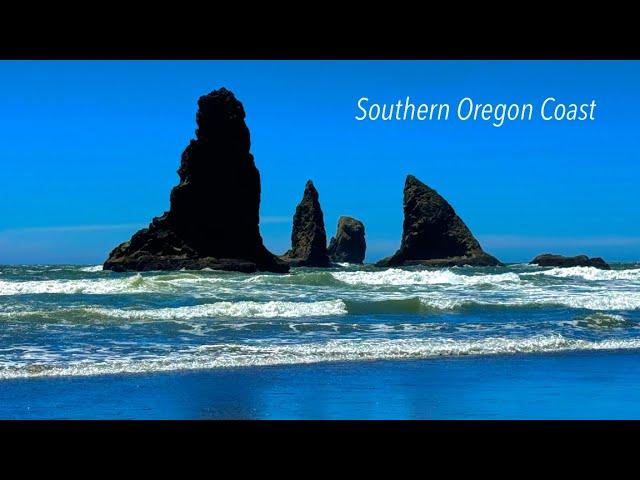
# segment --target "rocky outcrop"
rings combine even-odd
[[[260,176],[250,152],[250,134],[245,122],[245,112],[242,105],[229,90],[222,88],[199,98],[198,103],[196,139],[191,141],[183,153],[178,171],[180,182],[171,192],[169,211],[160,217],[154,218],[149,227],[139,231],[130,240],[114,249],[104,265],[105,269],[120,271],[195,269],[207,268],[247,272],[260,271],[287,272],[289,267],[265,248],[259,230]]]
[[[484,252],[475,237],[446,200],[435,191],[411,175],[406,178],[404,190],[404,215],[403,232],[400,249],[392,256],[379,261],[375,266],[388,267],[410,265],[443,266],[469,265],[476,266],[490,266],[501,265],[496,258]]]
[[[365,231],[364,224],[360,221],[348,216],[341,216],[338,222],[336,236],[331,238],[328,250],[329,257],[332,262],[344,262],[360,264],[363,263],[366,250]]]
[[[611,268],[602,258],[598,257],[590,258],[586,255],[582,255],[570,257],[552,254],[543,254],[534,258],[530,263],[545,267],[592,267],[605,270],[610,270]]]
[[[319,267],[328,267],[330,263],[327,251],[327,244],[323,213],[320,206],[318,193],[310,179],[306,184],[302,200],[297,207],[293,219],[293,224],[291,240],[292,247],[280,258],[292,266]]]

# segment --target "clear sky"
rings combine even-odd
[[[486,250],[505,261],[526,261],[541,252],[600,255],[609,260],[640,260],[640,62],[494,61],[455,62],[181,61],[4,61],[0,63],[0,155],[3,181],[0,190],[0,263],[101,263],[111,249],[168,208],[170,188],[178,182],[176,171],[182,151],[194,134],[197,97],[222,86],[229,87],[244,104],[252,137],[252,150],[262,177],[261,230],[267,247],[279,255],[289,247],[291,219],[308,177],[318,188],[330,238],[340,215],[350,215],[365,221],[369,262],[394,252],[399,245],[402,225],[402,190],[405,176],[410,172],[443,195],[477,236]],[[550,95],[566,103],[597,101],[596,121],[579,123],[517,122],[496,129],[486,122],[356,122],[356,101],[363,96],[379,102],[394,102],[409,95],[415,103],[447,102],[453,104],[466,95],[481,103],[538,103]]]

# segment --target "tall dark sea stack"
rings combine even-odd
[[[496,258],[484,252],[476,239],[448,202],[435,191],[411,175],[406,178],[404,190],[404,213],[403,234],[400,249],[392,256],[379,261],[375,266],[384,267],[411,265],[442,266],[470,265],[475,266],[492,266],[501,264]]]
[[[344,262],[360,264],[363,263],[366,250],[365,231],[364,224],[360,221],[348,216],[341,216],[338,222],[336,235],[331,240],[329,245],[328,252],[331,261],[336,262]]]
[[[320,206],[318,193],[310,179],[306,184],[302,200],[298,205],[294,214],[291,241],[293,247],[280,258],[292,266],[321,267],[328,267],[330,263],[327,251],[327,242],[323,214]]]
[[[247,272],[260,271],[287,272],[289,267],[265,248],[259,230],[260,176],[250,152],[250,134],[245,122],[245,113],[242,105],[229,90],[222,88],[199,98],[198,103],[196,139],[191,141],[183,153],[178,171],[180,182],[170,193],[170,210],[160,217],[154,218],[149,227],[139,231],[128,241],[113,249],[103,268],[117,271],[133,271],[191,269],[207,268]]]

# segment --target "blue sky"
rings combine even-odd
[[[277,254],[289,248],[291,217],[309,177],[318,189],[330,238],[340,215],[352,215],[366,224],[369,262],[390,254],[399,246],[402,223],[402,188],[406,174],[412,173],[446,197],[488,251],[504,261],[525,261],[542,252],[600,255],[612,261],[640,260],[640,90],[640,62],[494,61],[461,62],[251,61],[4,61],[0,63],[0,153],[3,180],[0,192],[0,263],[101,263],[111,249],[169,207],[169,190],[179,181],[176,172],[182,151],[194,134],[197,97],[221,86],[231,89],[245,105],[255,159],[262,176],[261,230],[267,246]],[[417,103],[448,102],[454,105],[465,95],[482,102],[540,102],[549,95],[565,102],[598,102],[596,121],[583,123],[517,122],[496,129],[486,122],[355,122],[357,100],[364,95],[377,102],[394,102],[409,95]]]

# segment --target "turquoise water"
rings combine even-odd
[[[184,272],[113,273],[89,266],[0,266],[0,418],[576,418],[639,418],[638,365],[640,346],[640,266],[628,264],[606,271],[580,267],[561,269],[516,265],[491,268],[393,269],[347,266],[326,270],[294,269],[290,275]],[[264,390],[281,400],[265,406]],[[581,401],[579,414],[567,407]],[[478,404],[460,402],[476,396]],[[123,405],[122,389],[129,392]]]

